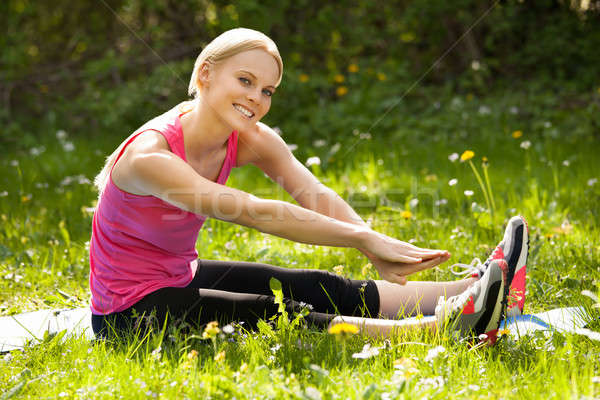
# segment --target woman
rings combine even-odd
[[[438,317],[456,319],[463,331],[487,332],[497,329],[510,282],[508,278],[519,266],[510,267],[504,257],[497,254],[479,267],[475,277],[455,282],[406,282],[406,275],[439,265],[451,256],[446,250],[422,249],[374,231],[334,192],[320,183],[291,153],[283,140],[270,128],[258,121],[269,111],[272,97],[281,81],[283,66],[276,44],[260,32],[241,28],[225,32],[207,45],[196,60],[189,87],[193,101],[183,103],[148,122],[126,139],[109,158],[95,182],[100,192],[90,244],[90,276],[92,323],[96,336],[106,336],[109,323],[120,329],[142,313],[154,313],[161,322],[169,315],[169,322],[205,323],[212,320],[243,321],[253,328],[259,318],[273,316],[277,311],[269,286],[272,276],[281,282],[289,311],[298,311],[304,302],[313,306],[306,318],[309,323],[322,327],[340,321],[340,314],[369,333],[382,334],[398,327],[435,327],[436,319],[414,323],[373,319],[380,316],[391,318],[416,312],[433,315],[439,298]],[[384,280],[378,281],[349,280],[323,271],[281,268],[254,263],[199,260],[195,245],[199,231],[206,217],[218,218],[301,243],[356,248],[366,255]],[[276,200],[264,200],[224,185],[232,168],[255,164],[294,197],[300,206]],[[526,254],[526,239],[513,251]],[[514,235],[511,227],[506,235]]]

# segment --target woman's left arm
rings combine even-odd
[[[252,148],[253,156],[252,163],[257,166],[274,181],[281,186],[303,207],[338,220],[362,226],[368,226],[365,222],[346,201],[334,191],[322,183],[301,163],[295,158],[281,137],[265,124],[257,124],[258,131],[251,135],[244,135],[246,139],[245,146]],[[362,249],[359,249],[373,264],[382,276],[392,273],[399,276],[401,283],[405,281],[404,276],[426,269],[431,268],[447,260],[449,256],[447,252],[441,251],[430,258],[424,257],[423,262],[416,264],[392,263],[378,258]]]

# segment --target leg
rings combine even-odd
[[[440,296],[451,297],[463,292],[478,279],[472,278],[450,282],[423,282],[409,281],[405,286],[385,281],[375,281],[380,297],[380,310],[382,315],[386,318],[399,318],[412,316],[420,313],[424,315],[434,315],[435,307]]]
[[[278,306],[274,301],[274,296],[230,292],[208,289],[201,289],[166,287],[149,294],[133,306],[123,311],[105,316],[92,315],[92,326],[97,337],[107,337],[111,333],[107,328],[107,324],[113,324],[117,332],[123,333],[136,323],[136,315],[144,315],[148,323],[161,328],[166,318],[169,325],[183,325],[200,326],[216,319],[224,324],[232,322],[244,322],[249,329],[254,329],[259,319],[268,319],[277,314]],[[315,312],[310,312],[305,318],[310,325],[322,328],[326,327],[334,317],[334,315]],[[291,314],[302,310],[300,303],[285,299],[287,312]]]
[[[300,302],[304,302],[313,306],[315,311],[323,313],[349,315],[366,315],[376,317],[379,313],[379,296],[374,281],[352,280],[324,271],[311,269],[282,268],[266,264],[247,262],[225,261],[199,260],[195,277],[188,287],[213,289],[231,292],[267,295],[272,295],[269,283],[272,276],[282,283],[284,297]]]

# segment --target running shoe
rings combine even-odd
[[[486,335],[484,341],[494,344],[497,339],[497,333],[503,314],[507,299],[507,294],[506,290],[508,267],[505,259],[494,259],[490,263],[482,278],[475,282],[461,294],[448,298],[440,297],[434,311],[438,322],[446,323],[465,336],[473,335],[478,338],[482,333]]]
[[[481,279],[484,275],[492,261],[502,259],[506,261],[508,268],[507,281],[508,299],[508,305],[507,316],[514,316],[522,314],[525,300],[526,278],[526,266],[528,254],[529,242],[529,233],[527,224],[525,220],[522,216],[515,216],[510,219],[507,225],[503,238],[485,262],[483,264],[477,257],[469,264],[456,264],[453,266],[458,266],[464,269],[463,273],[452,270],[452,272],[457,275],[471,274],[469,276]]]

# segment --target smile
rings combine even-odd
[[[248,118],[252,118],[254,115],[254,113],[245,107],[241,105],[237,104],[233,104],[234,108]]]

